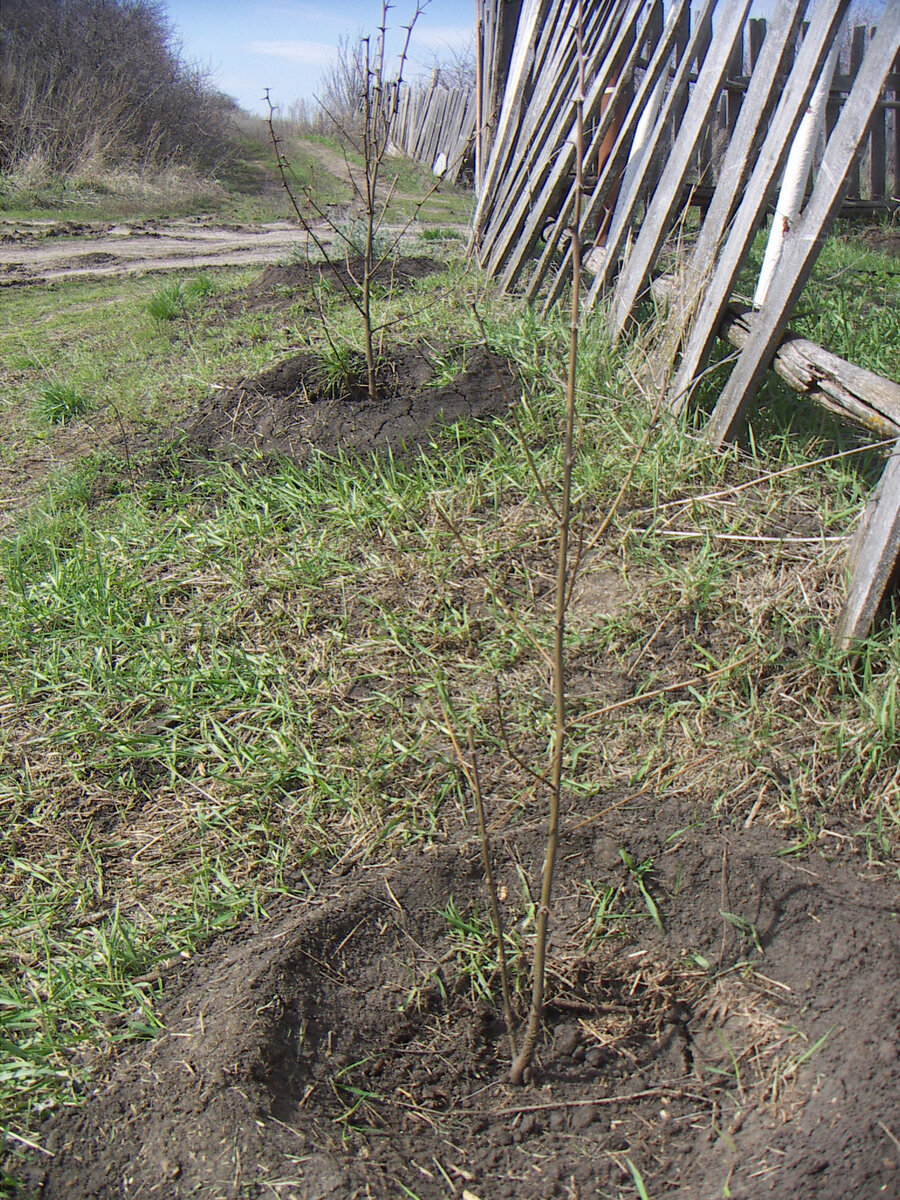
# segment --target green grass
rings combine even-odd
[[[278,358],[294,340],[293,330],[267,312],[239,312],[226,320],[225,312],[232,299],[257,273],[244,270],[229,270],[171,278],[164,286],[155,279],[62,282],[48,288],[24,288],[8,291],[4,300],[4,322],[0,334],[0,379],[3,385],[0,409],[4,422],[3,451],[11,460],[43,450],[49,463],[57,456],[61,425],[48,425],[43,396],[48,386],[70,388],[72,395],[90,398],[90,428],[85,428],[82,454],[121,445],[122,423],[132,442],[151,431],[168,429],[179,415],[190,411],[209,390],[245,373],[254,373]],[[154,307],[179,319],[164,320],[152,315]]]
[[[808,287],[792,320],[792,327],[805,336],[859,366],[865,367],[887,378],[900,381],[900,260],[870,250],[849,230],[844,236],[829,238],[817,265],[814,286]]]
[[[61,382],[53,382],[44,386],[39,393],[35,408],[38,419],[50,424],[64,424],[90,409],[90,399],[72,385]]]
[[[175,320],[186,313],[186,299],[184,287],[179,280],[162,286],[156,291],[147,303],[147,312],[158,322]]]
[[[789,323],[792,330],[858,365],[900,383],[900,355],[896,352],[900,341],[900,264],[896,257],[874,251],[867,246],[858,227],[849,222],[841,222],[836,233],[825,242],[810,282],[801,296]],[[737,286],[748,298],[752,295],[766,246],[767,230],[763,230],[757,237]]]
[[[419,235],[423,241],[427,243],[449,241],[461,241],[464,235],[456,229],[448,228],[429,228],[423,230]]]
[[[11,290],[1,337],[8,461],[47,445],[56,455],[65,432],[35,423],[32,400],[47,378],[62,378],[94,401],[86,422],[109,408],[153,435],[154,470],[132,472],[94,437],[0,541],[0,846],[6,866],[0,896],[1,1107],[11,1136],[8,1170],[48,1107],[82,1099],[94,1064],[111,1043],[154,1036],[161,970],[248,914],[264,914],[275,896],[308,894],[310,865],[353,847],[358,856],[454,833],[468,808],[440,710],[444,696],[496,775],[490,815],[509,821],[534,810],[533,780],[505,752],[539,765],[552,729],[544,671],[528,638],[549,639],[553,523],[510,425],[460,426],[431,453],[370,461],[313,459],[308,465],[193,462],[188,445],[158,453],[163,431],[207,394],[303,345],[325,346],[317,315],[302,307],[246,313],[235,302],[248,272],[211,275],[214,291],[181,280],[188,318],[156,322],[146,309],[160,285],[148,279]],[[589,812],[632,793],[685,797],[708,820],[765,820],[786,831],[789,848],[815,844],[835,823],[871,857],[895,854],[900,830],[900,756],[896,743],[900,641],[895,618],[864,647],[855,674],[835,652],[827,630],[842,596],[840,541],[859,514],[880,462],[871,450],[808,467],[809,460],[860,446],[859,440],[776,396],[754,414],[752,450],[712,456],[698,438],[700,418],[659,427],[637,465],[618,517],[594,546],[592,539],[643,439],[652,401],[636,383],[647,344],[611,351],[597,319],[584,329],[579,379],[583,432],[574,490],[585,533],[584,583],[609,572],[627,596],[613,607],[575,596],[568,645],[573,674],[589,681],[572,696],[567,795]],[[515,358],[528,396],[518,418],[541,478],[558,479],[561,396],[553,377],[566,353],[566,317],[540,318],[456,265],[375,307],[399,343],[423,339],[448,361],[479,341],[469,301],[477,295],[494,351]],[[598,939],[625,914],[665,921],[646,861],[626,860],[625,890],[595,895]],[[460,902],[452,919],[472,989],[492,989],[486,923]],[[337,294],[325,298],[337,344],[359,351],[359,324]],[[503,698],[504,734],[496,722],[495,685]],[[464,549],[437,508],[451,515]],[[506,596],[515,620],[493,600]]]

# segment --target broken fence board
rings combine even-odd
[[[771,367],[792,388],[839,417],[882,438],[900,438],[900,384],[857,366],[787,329],[780,338]],[[740,351],[746,347],[752,334],[755,310],[733,299],[727,309],[718,333]],[[673,275],[654,280],[652,287],[653,298],[670,311],[678,302],[679,283]]]
[[[882,477],[866,508],[860,529],[851,546],[849,560],[852,572],[848,595],[835,627],[835,639],[840,648],[848,650],[870,633],[874,621],[885,599],[888,588],[896,577],[900,556],[900,447],[895,447],[884,470]]]

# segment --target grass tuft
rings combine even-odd
[[[91,409],[91,401],[85,394],[72,384],[56,381],[42,387],[35,405],[35,413],[39,420],[52,425],[65,424]]]
[[[148,312],[154,319],[158,323],[175,320],[184,315],[186,311],[186,295],[184,286],[180,281],[167,283],[160,287],[148,301],[146,307]]]

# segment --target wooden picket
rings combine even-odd
[[[852,29],[827,96],[825,151],[817,150],[802,214],[788,230],[775,274],[759,311],[734,309],[732,290],[771,204],[820,75],[844,26],[850,0],[778,0],[770,20],[746,20],[750,0],[663,3],[659,0],[602,0],[584,4],[586,76],[583,224],[579,236],[593,280],[585,298],[586,311],[601,302],[611,338],[622,337],[653,280],[664,244],[687,207],[702,193],[705,210],[692,251],[681,264],[675,294],[668,294],[667,350],[678,363],[667,399],[674,413],[685,408],[718,336],[727,336],[741,349],[709,424],[708,436],[716,447],[736,437],[765,372],[773,363],[802,394],[871,430],[897,430],[898,387],[787,334],[788,321],[836,216],[847,203],[859,208],[900,207],[900,6],[888,5],[876,30]],[[527,297],[552,306],[569,284],[572,247],[567,233],[575,205],[575,77],[573,0],[478,0],[477,205],[471,246],[480,264],[507,289],[523,285]],[[863,635],[896,569],[900,523],[900,470],[895,456],[872,503],[838,637],[847,645]]]
[[[474,149],[477,98],[467,89],[447,89],[433,82],[429,87],[401,85],[391,133],[392,146],[396,152],[434,169],[440,165],[439,173],[453,183],[470,163]],[[394,91],[389,91],[384,102],[389,106],[394,102]]]
[[[848,169],[861,143],[878,100],[879,90],[900,45],[900,7],[883,16],[882,23],[854,80],[853,89],[830,138],[813,193],[800,222],[789,232],[774,284],[761,310],[754,317],[751,338],[740,356],[721,395],[710,422],[709,439],[717,446],[734,438],[742,416],[755,394],[796,302],[807,281],[848,186],[852,186],[853,168]]]
[[[683,408],[688,398],[692,382],[700,375],[716,337],[719,324],[730,299],[734,284],[763,218],[767,199],[772,193],[830,45],[838,30],[850,0],[823,0],[818,5],[781,94],[778,104],[748,182],[741,188],[742,196],[721,253],[715,258],[714,247],[708,244],[702,247],[703,258],[695,254],[688,265],[687,271],[696,291],[702,290],[702,302],[691,329],[671,394],[670,405],[675,411]],[[734,200],[734,193],[729,191],[716,211],[717,222]],[[734,188],[738,180],[722,178],[720,187]],[[688,298],[681,320],[686,324],[692,296]]]

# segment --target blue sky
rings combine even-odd
[[[216,87],[234,97],[245,109],[262,113],[265,108],[262,98],[266,87],[270,88],[274,102],[287,107],[296,99],[315,96],[322,69],[332,57],[341,33],[374,32],[380,22],[381,0],[167,0],[166,10],[186,57],[211,69]],[[416,25],[411,57],[414,65],[424,69],[436,53],[464,47],[473,35],[475,0],[431,0]],[[389,48],[399,49],[400,25],[407,24],[415,8],[415,0],[397,0],[388,17],[394,29],[389,38]]]
[[[274,102],[286,109],[295,98],[311,99],[317,92],[322,69],[331,61],[340,34],[374,33],[381,18],[381,0],[166,0],[166,10],[187,58],[211,70],[216,85],[250,111],[264,113],[264,89],[269,86]],[[416,25],[412,51],[412,69],[427,69],[434,55],[464,47],[473,37],[475,0],[431,0]],[[393,0],[389,49],[398,51],[402,36],[400,27],[411,19],[416,0]],[[854,0],[850,11],[880,12],[886,0]],[[754,0],[752,15],[768,16],[776,0]],[[728,13],[728,0],[721,0],[718,11]]]

